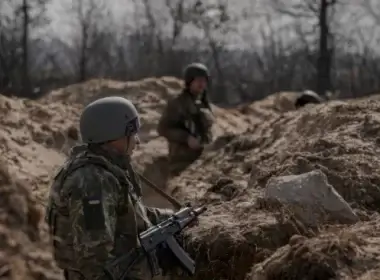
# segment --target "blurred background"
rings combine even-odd
[[[0,0],[0,93],[31,98],[38,97],[51,89],[95,78],[104,78],[118,80],[134,80],[154,76],[170,76],[181,77],[183,67],[189,62],[200,61],[210,67],[213,77],[211,99],[215,104],[233,105],[257,100],[277,91],[297,91],[309,89],[330,97],[351,98],[380,92],[380,0],[214,0],[74,0]]]

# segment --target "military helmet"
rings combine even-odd
[[[125,136],[131,136],[137,133],[140,128],[140,122],[137,110],[136,109],[132,102],[125,98],[113,96],[115,97],[105,97],[92,102],[85,107],[80,117],[80,132],[83,143],[104,143],[110,141],[119,139]]]
[[[307,104],[311,103],[318,104],[323,102],[323,98],[316,93],[316,92],[310,90],[306,90],[302,92],[296,100],[295,105],[296,108],[298,108],[302,107]]]
[[[208,69],[204,64],[200,63],[192,63],[188,65],[187,65],[184,71],[184,78],[186,85],[188,85],[197,77],[205,77],[209,82],[210,78],[209,71]]]

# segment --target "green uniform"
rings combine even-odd
[[[55,258],[58,264],[66,273],[66,277],[70,280],[84,279],[89,280],[108,279],[104,272],[104,267],[107,262],[118,256],[130,253],[132,249],[139,246],[138,233],[161,219],[168,217],[173,211],[164,209],[148,208],[142,205],[140,201],[140,187],[131,166],[129,157],[120,155],[114,151],[91,145],[84,145],[74,147],[69,158],[56,177],[50,191],[47,213],[47,220],[54,239]],[[133,268],[128,275],[130,279],[151,279],[150,269],[146,258]]]
[[[187,143],[188,137],[191,135],[199,139],[202,144],[207,144],[211,142],[213,137],[211,129],[214,122],[215,121],[209,104],[203,95],[198,99],[194,98],[186,89],[180,94],[169,101],[159,121],[158,128],[159,135],[164,137],[168,140],[169,154],[169,168],[171,176],[176,176],[181,172],[189,165],[197,159],[202,154],[203,148],[196,150],[191,149]]]

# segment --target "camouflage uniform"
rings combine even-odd
[[[57,175],[50,191],[49,202],[47,210],[47,220],[54,239],[55,258],[59,266],[64,269],[69,280],[109,279],[103,271],[104,265],[114,257],[130,253],[135,248],[139,246],[138,233],[162,219],[171,215],[171,210],[144,207],[139,200],[140,189],[128,157],[98,146],[84,145],[74,147],[68,160]],[[151,279],[147,258],[137,264],[128,275],[129,279]]]
[[[169,172],[171,176],[176,176],[181,172],[189,165],[197,159],[202,154],[203,148],[196,150],[191,149],[187,143],[188,137],[191,135],[199,139],[203,145],[212,142],[212,133],[211,129],[214,122],[214,118],[209,104],[204,94],[199,98],[195,98],[186,88],[180,95],[169,101],[162,115],[158,125],[158,131],[159,135],[164,137],[168,140],[169,148]]]

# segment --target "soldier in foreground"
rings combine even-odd
[[[84,144],[74,147],[67,162],[63,166],[56,176],[50,191],[49,201],[47,209],[47,221],[54,239],[55,258],[58,264],[64,271],[66,279],[73,280],[81,279],[90,280],[96,280],[109,279],[104,272],[104,267],[112,258],[129,254],[139,245],[138,233],[145,230],[153,224],[172,215],[173,211],[168,209],[147,208],[141,204],[141,189],[136,175],[131,165],[131,156],[138,141],[137,133],[140,127],[139,117],[135,107],[130,101],[120,97],[106,97],[93,102],[85,108],[80,118],[80,132]],[[129,279],[151,279],[149,263],[155,265],[158,259],[146,257],[143,261],[132,267],[127,275]],[[120,266],[120,271],[128,269]],[[118,267],[113,269],[118,272]]]
[[[158,128],[159,135],[167,138],[169,149],[169,176],[177,176],[201,155],[205,144],[212,142],[212,133],[211,129],[214,122],[214,119],[207,94],[210,78],[208,69],[202,64],[198,63],[194,63],[187,66],[184,73],[185,87],[183,91],[176,97],[169,101],[159,121]]]

